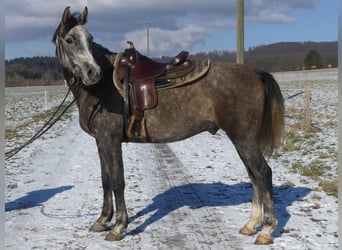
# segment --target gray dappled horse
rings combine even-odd
[[[208,131],[213,134],[219,129],[223,130],[231,140],[247,170],[253,187],[252,209],[250,218],[239,232],[245,235],[255,235],[258,224],[264,224],[255,242],[257,244],[272,244],[271,232],[276,228],[277,223],[274,213],[274,205],[272,187],[272,172],[264,158],[263,153],[270,154],[279,143],[282,135],[284,123],[284,109],[283,98],[278,85],[271,75],[263,71],[255,71],[245,66],[221,62],[212,64],[210,70],[205,77],[193,84],[183,87],[166,90],[158,93],[158,106],[145,112],[148,142],[155,143],[164,143],[178,141],[204,131]],[[53,41],[56,45],[56,54],[63,69],[65,79],[76,99],[79,115],[80,127],[96,139],[101,165],[101,171],[103,190],[103,205],[101,215],[90,228],[91,231],[100,232],[108,229],[106,225],[112,218],[114,213],[113,202],[113,192],[115,197],[116,213],[115,225],[106,236],[106,240],[119,240],[123,237],[128,224],[128,218],[124,195],[124,175],[121,142],[134,142],[134,139],[128,139],[124,131],[123,98],[113,84],[113,66],[107,57],[117,55],[95,43],[85,27],[88,11],[86,7],[82,13],[71,14],[68,6],[64,12],[60,23],[53,37]]]

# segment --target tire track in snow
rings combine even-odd
[[[188,245],[188,242],[192,242],[194,246],[198,244],[202,247],[210,249],[220,247],[218,248],[233,249],[244,249],[239,244],[242,238],[233,236],[226,233],[228,225],[222,219],[222,215],[215,213],[215,209],[206,206],[196,188],[194,188],[195,181],[186,168],[180,161],[167,144],[154,144],[154,148],[153,152],[157,163],[157,167],[161,178],[165,180],[165,184],[169,190],[172,189],[172,206],[174,210],[186,206],[184,210],[184,215],[180,212],[170,213],[174,226],[174,230],[177,231],[177,227],[184,227],[184,224],[194,231],[182,236],[182,240],[185,245]],[[175,242],[171,242],[171,246],[175,246]],[[182,242],[178,242],[179,246],[182,246]]]

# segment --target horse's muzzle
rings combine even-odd
[[[101,80],[103,74],[101,69],[98,65],[97,67],[93,67],[89,68],[84,72],[82,72],[83,77],[83,83],[88,86],[94,85],[95,84]]]

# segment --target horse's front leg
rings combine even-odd
[[[102,140],[97,138],[97,143],[101,165],[101,172],[103,191],[103,205],[101,215],[92,226],[90,230],[93,231],[100,232],[107,229],[107,223],[110,222],[113,216],[113,204],[112,193],[114,191],[116,207],[116,222],[114,227],[106,237],[106,240],[120,240],[122,237],[128,223],[128,217],[124,197],[124,175],[122,158],[121,143],[118,139],[114,144],[112,140],[109,144],[108,137]]]
[[[110,222],[113,216],[113,201],[112,196],[111,177],[109,169],[110,167],[110,163],[107,158],[106,153],[101,145],[101,141],[100,143],[97,139],[97,144],[100,161],[101,167],[101,174],[103,193],[103,203],[101,215],[90,228],[90,231],[97,232],[101,232],[107,230],[107,223]]]
[[[114,149],[106,148],[111,152],[113,156],[113,164],[111,170],[111,186],[114,193],[115,198],[116,212],[116,222],[114,227],[107,235],[105,239],[111,241],[121,240],[126,229],[128,225],[128,216],[125,202],[124,191],[125,186],[123,165],[122,156],[121,142],[119,141],[114,144]]]

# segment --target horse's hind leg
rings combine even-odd
[[[254,235],[256,232],[256,227],[262,223],[263,227],[254,244],[268,244],[272,243],[271,233],[276,228],[277,224],[274,214],[274,206],[272,186],[272,171],[265,160],[259,148],[257,143],[252,143],[247,140],[238,142],[234,142],[237,150],[242,160],[246,167],[249,176],[253,186],[252,210],[250,219],[240,231],[241,234],[248,235]]]

